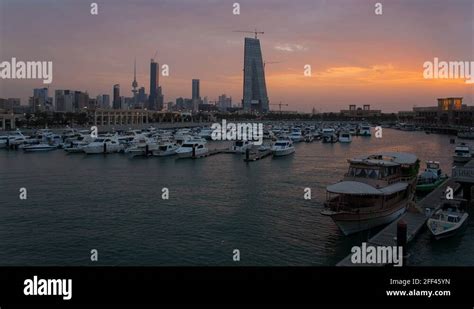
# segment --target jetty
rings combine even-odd
[[[249,149],[248,148],[243,159],[246,162],[252,162],[257,161],[264,158],[269,156],[272,155],[272,150],[270,149],[260,150],[252,151]]]
[[[439,209],[442,205],[441,198],[445,196],[445,193],[448,186],[452,188],[456,194],[462,188],[461,184],[457,183],[455,178],[449,178],[442,184],[425,197],[414,206],[409,207],[406,213],[383,229],[378,233],[367,241],[367,246],[397,246],[397,235],[400,222],[402,223],[406,229],[406,243],[411,242],[421,230],[432,213]],[[352,254],[350,254],[335,265],[340,266],[369,266],[369,264],[352,264],[351,258]],[[372,266],[384,266],[384,264],[370,264]]]
[[[179,158],[177,159],[198,159],[207,157],[219,154],[226,153],[231,153],[228,148],[224,148],[226,149],[213,149],[208,151],[208,152],[201,154],[196,154],[194,150],[192,156]]]

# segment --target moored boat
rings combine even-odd
[[[349,168],[342,181],[327,187],[327,200],[325,204],[325,209],[320,213],[331,218],[345,235],[347,235],[389,223],[403,214],[414,197],[416,180],[419,167],[419,160],[415,155],[407,153],[391,152],[387,153],[380,153],[348,160]]]
[[[470,161],[472,157],[472,151],[470,146],[465,143],[461,143],[455,147],[455,152],[453,157],[453,161],[457,163],[465,163]]]
[[[442,206],[428,219],[427,224],[428,228],[434,237],[435,239],[439,239],[451,236],[460,230],[463,225],[467,222],[468,214],[464,209],[461,202],[456,200],[445,200]]]
[[[426,161],[426,167],[425,171],[418,176],[416,188],[417,193],[427,193],[432,191],[444,182],[448,177],[447,175],[443,175],[440,167],[440,163],[437,161]]]
[[[295,149],[292,140],[288,139],[280,139],[282,140],[278,140],[273,144],[271,149],[274,156],[276,156],[276,157],[289,155],[295,152]]]
[[[352,142],[352,138],[350,133],[346,131],[342,131],[339,135],[339,142],[342,143],[350,143]]]

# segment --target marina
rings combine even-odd
[[[451,170],[455,144],[451,144],[449,136],[391,129],[384,129],[384,139],[352,135],[352,143],[299,142],[294,145],[295,153],[272,160],[272,149],[253,145],[248,151],[235,153],[232,142],[207,140],[207,153],[195,156],[200,160],[181,160],[175,155],[162,157],[154,156],[131,157],[126,153],[99,155],[71,154],[64,150],[30,153],[20,150],[0,150],[0,163],[9,169],[3,178],[5,207],[1,210],[2,222],[0,233],[6,240],[2,246],[3,253],[16,258],[10,260],[11,265],[23,264],[44,265],[45,261],[52,264],[83,265],[88,261],[77,259],[78,251],[95,246],[99,241],[107,252],[102,261],[103,265],[212,265],[226,265],[228,251],[239,246],[242,252],[249,250],[254,253],[246,258],[244,265],[337,265],[350,251],[350,247],[366,240],[383,243],[392,243],[397,220],[382,229],[390,232],[374,237],[379,229],[360,232],[346,237],[331,219],[320,214],[324,207],[325,188],[343,177],[347,170],[347,159],[377,152],[404,152],[416,154],[420,162],[437,161],[444,172]],[[410,237],[410,246],[426,241],[422,246],[428,248],[434,245],[428,238],[429,231],[421,226],[427,218],[424,212],[416,216],[408,211],[405,215],[410,235],[418,233],[419,237]],[[36,235],[61,234],[54,242],[44,242],[33,237],[16,247],[16,252],[31,253],[27,260],[9,249],[9,242],[29,231],[35,231]],[[420,249],[409,256],[409,265],[423,262],[428,254],[430,260],[436,259],[427,252],[420,258]],[[314,128],[312,135],[320,134],[317,128],[347,126],[343,123],[323,124],[295,124]],[[272,123],[277,134],[289,134],[292,123]],[[28,187],[28,198],[19,209],[17,192],[20,187]],[[443,185],[425,198],[427,205],[437,205],[429,200],[438,198]],[[468,219],[467,229],[453,239],[467,239],[465,234],[474,233],[472,223]],[[162,200],[158,193],[165,187],[170,189],[170,200]],[[82,230],[93,228],[97,235],[78,238]],[[462,252],[474,252],[474,244],[463,242]],[[303,200],[305,187],[312,188],[312,200]],[[469,263],[460,250],[455,264]],[[406,145],[406,139],[417,139],[418,145]],[[116,251],[125,246],[131,248],[130,252]],[[446,258],[438,263],[449,264],[452,258]],[[164,130],[159,129],[160,135],[172,137]],[[271,145],[273,139],[264,139],[264,145]],[[29,217],[28,222],[22,219],[26,213]],[[449,242],[438,246],[449,248]],[[220,190],[227,186],[226,195]],[[194,135],[192,129],[184,133]],[[73,248],[65,243],[76,243]],[[60,192],[55,188],[61,182]],[[467,174],[463,169],[456,173]],[[136,256],[146,257],[139,260]],[[28,178],[22,177],[27,172]]]

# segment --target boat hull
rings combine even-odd
[[[400,208],[388,210],[383,213],[381,213],[376,216],[372,216],[369,214],[356,215],[349,216],[344,218],[345,213],[339,214],[325,214],[330,216],[338,227],[342,231],[344,235],[348,235],[367,230],[383,225],[390,223],[398,218],[406,212],[406,207],[402,207]],[[323,210],[323,215],[325,215]]]
[[[294,153],[295,151],[295,149],[293,148],[287,148],[289,149],[277,150],[273,150],[272,152],[275,157],[286,156]]]

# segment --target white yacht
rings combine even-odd
[[[245,140],[244,141],[240,140],[241,141],[235,141],[231,147],[231,150],[237,153],[244,153],[247,149],[251,149],[253,144],[252,142]]]
[[[455,153],[453,157],[453,161],[459,163],[464,163],[470,161],[472,157],[471,149],[470,146],[464,143],[461,143],[455,147]]]
[[[435,238],[439,239],[451,236],[454,234],[467,222],[468,214],[460,205],[460,203],[454,200],[449,200],[444,203],[441,208],[436,211],[427,221],[427,225],[430,231]]]
[[[339,135],[339,142],[342,143],[350,143],[352,142],[352,138],[350,133],[346,131],[342,131]]]
[[[199,137],[203,138],[208,140],[211,139],[212,134],[213,130],[214,129],[208,128],[202,128],[198,135],[199,135]]]
[[[7,146],[8,140],[8,136],[0,136],[0,149],[2,148],[6,148]]]
[[[181,146],[177,144],[170,142],[165,142],[160,144],[159,144],[157,149],[153,151],[153,156],[163,157],[166,156],[171,156],[176,154],[176,150]]]
[[[299,142],[303,141],[304,138],[301,132],[301,130],[295,129],[293,129],[289,137],[293,142]]]
[[[33,145],[29,145],[22,148],[26,152],[42,152],[51,151],[59,148],[57,146],[44,143],[40,143],[40,144]]]
[[[119,142],[117,136],[115,135],[116,136],[106,137],[100,137],[95,139],[94,141],[87,145],[82,148],[85,153],[88,154],[114,153],[119,152],[122,148],[122,147]]]
[[[335,129],[331,128],[324,128],[322,131],[322,139],[323,143],[336,143],[338,140],[338,136],[335,132]]]
[[[177,154],[179,158],[188,158],[193,157],[193,153],[196,156],[204,155],[208,153],[208,150],[204,141],[204,143],[199,139],[194,139],[185,142],[176,150],[176,154]]]
[[[130,157],[141,156],[146,156],[151,155],[153,151],[158,149],[158,144],[152,139],[145,137],[147,136],[141,135],[139,135],[135,137],[135,138],[131,143],[129,147],[125,149],[125,153],[127,153]]]
[[[360,127],[359,135],[362,136],[371,136],[371,130],[370,125],[366,124],[362,124]]]
[[[23,135],[21,131],[17,130],[17,131],[11,133],[8,137],[8,144],[11,146],[17,146],[25,142],[28,138],[28,136]]]
[[[274,156],[284,156],[289,155],[295,152],[295,149],[292,140],[287,139],[289,140],[277,140],[273,145],[271,149]]]
[[[94,138],[89,134],[82,134],[75,140],[73,140],[67,143],[64,143],[63,146],[64,151],[68,152],[69,153],[82,153],[84,152],[83,147],[88,145],[89,144],[94,141]]]
[[[310,143],[314,141],[315,138],[313,134],[312,133],[308,133],[310,134],[305,135],[304,140],[306,143]]]

